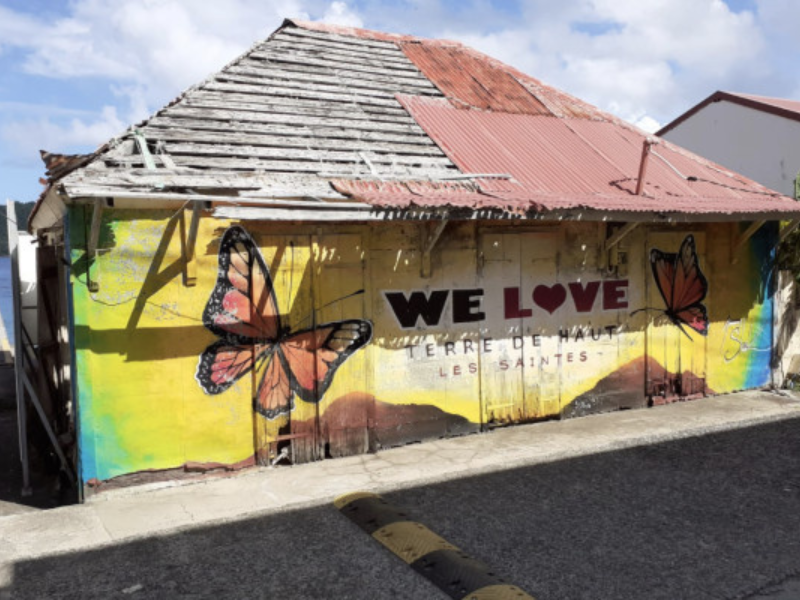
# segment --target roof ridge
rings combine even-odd
[[[393,42],[419,43],[465,47],[461,42],[451,40],[435,38],[428,38],[407,34],[390,33],[355,27],[325,23],[320,21],[314,21],[295,18],[286,18],[281,28],[291,25],[303,29],[376,41]]]

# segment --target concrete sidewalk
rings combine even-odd
[[[19,560],[82,549],[244,517],[277,512],[331,502],[336,496],[357,490],[381,492],[562,459],[705,434],[800,417],[800,396],[751,391],[648,409],[603,414],[564,421],[555,421],[504,428],[486,433],[405,446],[368,455],[331,460],[297,466],[253,469],[226,477],[188,483],[162,483],[104,492],[85,504],[0,518],[0,586],[10,565]]]

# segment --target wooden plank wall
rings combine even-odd
[[[772,306],[768,264],[773,230],[760,231],[732,266],[729,241],[735,237],[730,224],[639,227],[618,245],[619,260],[607,268],[600,253],[606,230],[596,223],[545,223],[533,226],[471,221],[448,223],[431,254],[430,272],[423,270],[423,250],[430,224],[406,221],[342,225],[331,231],[307,224],[201,220],[197,246],[197,285],[183,286],[180,232],[171,213],[106,209],[99,248],[92,267],[100,289],[92,293],[78,271],[73,284],[79,405],[86,477],[105,479],[133,472],[202,464],[243,464],[255,454],[266,464],[285,445],[293,462],[355,454],[419,440],[457,435],[506,424],[645,406],[659,397],[667,401],[764,385],[770,376]],[[272,292],[281,315],[281,330],[258,342],[263,359],[281,360],[284,371],[309,369],[313,361],[264,353],[313,326],[338,332],[335,323],[357,323],[372,335],[350,353],[346,336],[339,336],[325,349],[349,354],[340,364],[331,353],[326,360],[336,365],[321,392],[300,397],[294,389],[283,414],[266,416],[253,410],[262,377],[244,376],[212,394],[203,388],[197,371],[200,358],[222,338],[203,321],[205,308],[219,280],[220,241],[230,227],[245,227],[272,277]],[[664,297],[653,288],[652,249],[673,261],[690,236],[697,240],[689,257],[706,279],[702,304],[708,315],[707,337],[683,323],[684,333],[668,315]],[[73,234],[73,262],[81,265],[86,233]],[[647,382],[660,378],[674,387],[671,394],[648,393]],[[90,216],[76,209],[70,222],[86,225]],[[231,338],[230,345],[247,345],[247,340]]]

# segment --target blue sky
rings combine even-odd
[[[658,128],[718,89],[800,100],[800,38],[795,31],[800,19],[800,3],[795,0],[475,0],[380,0],[374,1],[286,0],[68,0],[0,0],[0,191],[4,197],[22,201],[35,200],[41,189],[38,179],[44,174],[39,149],[68,153],[87,152],[158,109],[189,86],[205,78],[279,26],[283,17],[292,16],[395,32],[458,39],[649,130]]]

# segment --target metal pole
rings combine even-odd
[[[653,140],[649,139],[645,139],[643,145],[635,194],[640,196],[644,190],[644,186],[648,163],[651,146],[657,143]]]
[[[19,448],[22,470],[22,495],[27,497],[31,495],[27,432],[26,424],[27,420],[23,381],[24,357],[21,323],[22,318],[18,243],[19,239],[16,218],[15,204],[13,200],[7,200],[7,215],[8,247],[11,264],[12,287],[14,314],[14,355]]]

